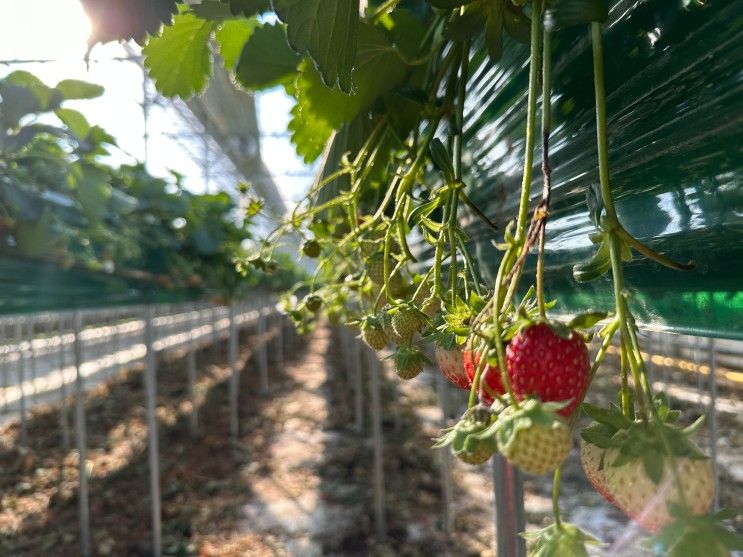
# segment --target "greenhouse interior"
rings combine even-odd
[[[743,557],[743,3],[726,0],[0,0],[0,557],[440,556],[445,557]]]

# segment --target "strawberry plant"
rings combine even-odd
[[[298,154],[310,162],[323,155],[318,176],[306,196],[241,265],[267,266],[288,233],[300,238],[304,256],[317,259],[315,276],[284,297],[286,309],[304,331],[321,317],[359,327],[361,337],[375,350],[392,344],[396,373],[405,380],[420,374],[426,362],[418,343],[433,342],[441,372],[457,386],[469,389],[468,410],[436,443],[473,465],[498,452],[524,470],[538,474],[553,472],[554,524],[531,535],[533,555],[585,555],[592,538],[561,519],[559,505],[560,466],[571,447],[571,436],[594,378],[615,338],[620,345],[619,404],[608,411],[585,405],[586,414],[596,421],[583,432],[582,459],[590,482],[613,503],[649,530],[660,531],[653,543],[672,554],[680,554],[673,537],[723,532],[722,515],[708,515],[710,486],[707,461],[688,437],[690,433],[672,424],[675,415],[650,387],[623,267],[637,255],[677,271],[692,270],[694,263],[678,263],[641,242],[624,227],[615,203],[610,171],[602,25],[609,11],[604,0],[392,0],[358,3],[333,0],[238,2],[223,0],[182,7],[144,49],[145,62],[162,93],[186,97],[203,89],[217,50],[238,83],[251,90],[280,85],[295,100],[289,130]],[[614,304],[600,312],[588,308],[571,319],[561,319],[559,300],[545,299],[546,231],[553,210],[550,142],[552,137],[553,57],[567,29],[590,40],[598,168],[596,185],[586,190],[594,255],[573,267],[574,281],[611,280]],[[514,146],[524,151],[518,202],[511,220],[501,214],[495,220],[478,205],[467,169],[465,117],[471,78],[486,56],[497,70],[507,45],[520,44],[528,48],[528,60],[509,60],[528,69],[526,78],[524,139]],[[499,248],[495,276],[486,281],[478,251],[473,250],[472,222]],[[732,534],[717,537],[721,553],[740,544]],[[585,343],[596,334],[601,345],[591,363]],[[516,79],[506,84],[514,103],[521,103]],[[541,145],[541,177],[535,176],[537,144]],[[279,20],[273,24],[259,17],[270,10]],[[583,84],[586,75],[567,77]],[[539,177],[542,192],[531,191]],[[310,294],[296,297],[300,287]],[[569,103],[560,106],[569,115]]]

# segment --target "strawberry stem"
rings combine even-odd
[[[551,131],[551,32],[545,28],[543,32],[542,98],[542,160],[543,186],[542,203],[548,206],[551,189],[551,168],[549,162],[549,139]],[[536,273],[536,293],[540,316],[546,319],[546,311],[544,289],[544,256],[547,216],[546,213],[541,219],[536,213],[534,218],[539,220],[533,220],[539,228],[539,234],[538,255]]]
[[[556,527],[561,530],[562,526],[561,515],[559,507],[559,490],[560,488],[562,465],[555,470],[553,478],[552,495],[552,505],[555,522]]]
[[[606,231],[609,235],[609,248],[612,271],[617,318],[620,325],[620,337],[622,346],[628,346],[631,350],[629,361],[634,383],[639,390],[638,402],[643,419],[647,419],[652,408],[652,394],[649,387],[642,360],[635,359],[639,349],[634,331],[634,325],[625,295],[623,269],[621,257],[621,240],[617,234],[618,220],[610,183],[608,153],[606,101],[601,24],[594,21],[591,25],[596,111],[597,146],[599,164],[600,190],[608,222],[613,225]]]

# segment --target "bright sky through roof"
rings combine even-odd
[[[122,151],[113,153],[113,164],[130,163],[144,158],[144,123],[141,106],[142,98],[142,71],[136,64],[126,61],[115,61],[111,58],[126,56],[126,52],[120,44],[99,45],[92,51],[90,68],[86,68],[83,57],[87,48],[86,41],[91,29],[90,23],[78,0],[0,0],[0,76],[19,69],[30,71],[50,85],[67,78],[83,79],[103,85],[107,91],[101,99],[72,102],[68,105],[82,111],[91,123],[100,125],[116,137]],[[306,166],[297,157],[285,134],[291,101],[282,90],[276,89],[257,96],[259,126],[267,136],[262,139],[262,156],[285,199],[298,201],[311,181]],[[185,128],[171,109],[155,107],[151,112],[148,128],[150,133],[148,167],[153,174],[165,176],[171,168],[186,176],[186,186],[195,191],[204,191],[203,171],[197,162],[204,155],[199,145],[185,145],[164,132]],[[232,165],[227,166],[220,181],[216,169],[213,186],[231,187],[237,181],[231,173]],[[54,60],[47,63],[2,64],[11,60]]]

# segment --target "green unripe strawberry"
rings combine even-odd
[[[396,374],[402,379],[408,380],[414,378],[422,372],[424,365],[427,361],[425,357],[418,349],[407,346],[401,346],[396,351],[394,355],[395,369]]]
[[[392,328],[397,336],[405,343],[409,343],[416,332],[418,332],[422,324],[422,320],[415,310],[404,306],[400,306],[397,312],[393,314],[391,322]]]
[[[364,342],[371,348],[378,351],[384,349],[386,346],[388,341],[380,322],[379,319],[374,316],[367,316],[362,321],[360,326],[361,330],[361,336]]]
[[[434,447],[439,448],[450,445],[452,453],[465,463],[479,465],[490,459],[497,449],[492,426],[495,420],[495,415],[485,406],[475,406],[467,411],[456,425],[449,428],[443,436],[437,439]]]
[[[315,294],[306,296],[304,301],[305,305],[309,311],[314,312],[318,311],[322,305],[323,299],[319,296]]]
[[[302,251],[304,255],[310,258],[316,258],[320,255],[321,251],[321,247],[319,243],[315,240],[308,240],[303,243],[302,247]]]
[[[496,437],[500,453],[514,465],[531,474],[540,475],[555,470],[565,460],[571,449],[571,431],[565,421],[555,413],[563,405],[551,403],[541,403],[534,398],[521,403],[520,407],[510,406],[499,416]]]
[[[392,316],[389,312],[390,306],[385,306],[380,313],[379,317],[379,321],[385,335],[388,340],[396,344],[401,345],[408,343],[409,339],[406,339],[397,334],[392,325]]]

